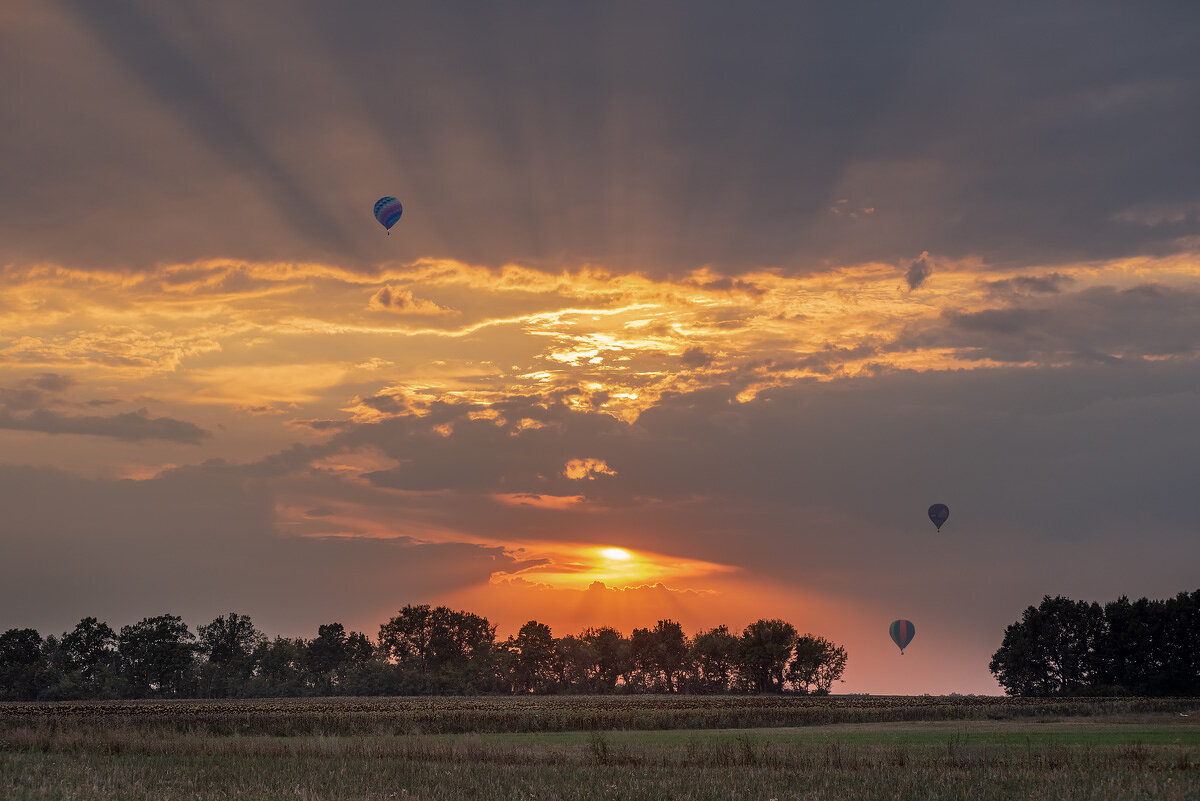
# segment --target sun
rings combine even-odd
[[[614,561],[630,561],[634,556],[628,551],[624,549],[616,547],[608,547],[600,550],[600,554],[606,559]]]

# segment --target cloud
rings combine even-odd
[[[699,368],[707,366],[712,363],[712,356],[699,346],[695,346],[685,350],[681,357],[682,363],[686,366],[694,368]]]
[[[920,287],[928,278],[933,272],[931,263],[928,258],[928,252],[923,252],[919,258],[911,262],[905,274],[905,280],[910,290],[914,290]]]
[[[970,311],[946,310],[938,321],[919,324],[896,339],[891,348],[953,348],[959,359],[1019,363],[1060,364],[1064,363],[1187,356],[1200,352],[1200,290],[1151,284],[1141,284],[1126,288],[1107,286],[1092,287],[1076,292],[1015,301],[1002,307]]]
[[[61,392],[65,391],[76,384],[76,380],[72,376],[52,373],[41,373],[30,380],[30,383],[37,388],[49,392]]]
[[[384,311],[400,314],[425,315],[436,315],[455,314],[460,313],[455,310],[425,299],[414,297],[411,290],[389,286],[384,286],[373,294],[368,303],[368,308],[372,310]]]
[[[9,154],[0,202],[0,238],[17,261],[140,266],[218,255],[288,261],[323,256],[367,273],[381,263],[435,256],[493,265],[516,261],[551,271],[595,262],[665,276],[702,263],[729,275],[770,264],[798,274],[848,262],[900,263],[924,248],[944,259],[976,256],[1005,267],[1178,251],[1180,239],[1200,233],[1194,164],[1200,163],[1195,39],[1199,11],[1182,3],[1153,14],[1113,1],[1081,22],[1077,3],[1061,0],[1010,10],[1001,21],[986,4],[949,14],[936,2],[880,11],[867,23],[848,8],[798,6],[735,19],[721,2],[635,7],[607,17],[590,8],[525,9],[464,15],[451,5],[401,9],[380,0],[346,10],[268,1],[257,14],[230,3],[144,8],[123,1],[102,15],[85,2],[10,15],[6,66],[27,81],[6,99],[15,123],[0,132],[0,149]],[[394,235],[386,237],[367,213],[375,197],[402,194],[408,211]],[[77,205],[67,229],[45,210],[63,195],[105,200]],[[395,94],[395,76],[419,75],[419,87]]]
[[[39,374],[23,382],[25,387],[18,389],[0,387],[0,429],[58,434],[80,434],[112,438],[129,442],[156,440],[193,444],[212,435],[193,423],[168,417],[152,417],[147,409],[105,416],[65,414],[51,407],[65,403],[59,394],[76,384],[74,378],[53,374]],[[93,401],[82,403],[83,408],[107,404],[108,400]]]
[[[1075,282],[1075,278],[1068,274],[1055,272],[1044,275],[1038,276],[1015,276],[1010,278],[984,282],[988,293],[997,296],[1035,295],[1040,294],[1056,294],[1062,292],[1065,287],[1069,286]]]
[[[24,415],[0,414],[0,429],[33,431],[51,434],[80,434],[107,437],[126,441],[161,440],[189,444],[195,444],[212,434],[191,423],[166,417],[151,417],[146,409],[104,417],[96,416],[67,416],[43,409],[38,409]]]
[[[593,480],[599,476],[613,476],[617,474],[604,460],[592,458],[578,459],[570,459],[565,465],[562,472],[565,477],[571,480]]]

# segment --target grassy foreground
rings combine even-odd
[[[952,799],[1200,798],[1200,702],[1190,701],[1089,700],[1030,702],[1006,699],[852,698],[681,698],[659,697],[508,699],[363,699],[242,702],[146,702],[0,705],[0,799],[23,799],[473,799]]]

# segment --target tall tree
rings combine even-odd
[[[630,653],[632,662],[643,679],[643,688],[655,691],[674,692],[677,688],[677,681],[684,668],[688,655],[688,642],[679,623],[669,620],[659,620],[653,629],[635,629],[630,638]]]
[[[307,664],[315,685],[319,692],[331,694],[338,683],[344,670],[349,666],[352,660],[352,646],[345,631],[343,624],[337,622],[318,626],[318,636],[307,644]]]
[[[792,650],[796,637],[796,630],[791,624],[779,619],[761,619],[744,628],[738,651],[739,672],[749,687],[758,692],[779,692],[783,688],[785,672],[792,655]]]
[[[1034,695],[1078,694],[1093,688],[1103,679],[1106,627],[1103,609],[1096,603],[1074,602],[1066,598],[1045,596],[1039,607],[1030,606],[1024,612],[1021,620],[1007,627],[1003,641],[988,667],[1009,694]]]
[[[554,685],[556,676],[556,656],[555,641],[548,625],[531,620],[522,626],[517,635],[506,642],[506,649],[511,656],[510,667],[511,682],[516,692],[535,692],[544,691]]]
[[[290,639],[277,636],[274,640],[260,644],[255,650],[254,661],[257,666],[257,672],[250,684],[252,695],[273,697],[284,696],[298,696],[304,694],[306,686],[304,680],[304,665],[306,657],[306,643],[302,638]]]
[[[496,629],[485,618],[465,611],[454,611],[447,607],[407,606],[380,628],[379,645],[387,657],[413,676],[413,690],[420,692],[474,692],[493,688],[497,682],[492,657]]]
[[[845,649],[824,638],[810,634],[806,634],[797,638],[793,650],[793,657],[787,673],[787,678],[796,688],[805,693],[828,694],[834,682],[839,680],[845,669],[848,657]]]
[[[255,628],[249,616],[231,612],[227,616],[217,618],[207,625],[200,625],[197,652],[207,660],[201,669],[201,691],[203,695],[215,697],[227,697],[245,695],[250,677],[255,669],[254,654],[258,646],[266,641],[265,636]]]
[[[579,638],[590,647],[593,662],[589,667],[589,671],[599,688],[611,691],[622,677],[627,677],[632,667],[629,639],[612,627],[588,628]]]
[[[35,700],[46,681],[46,669],[41,648],[42,639],[37,630],[13,628],[0,635],[0,700]]]
[[[168,614],[144,619],[138,623],[122,627],[118,640],[118,652],[123,676],[133,696],[181,694],[189,690],[194,679],[195,653],[194,636],[180,617]]]
[[[116,656],[117,634],[107,623],[98,621],[96,617],[85,617],[69,632],[64,634],[61,640],[61,647],[69,662],[70,668],[79,674],[81,689],[90,694],[96,693],[116,667]]]
[[[726,692],[729,688],[738,653],[739,639],[731,633],[726,625],[721,625],[707,631],[699,633],[693,638],[691,660],[695,673],[695,687],[702,692]]]

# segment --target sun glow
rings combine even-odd
[[[521,568],[511,572],[497,572],[492,579],[493,583],[502,583],[517,579],[523,582],[558,589],[584,589],[596,581],[613,588],[649,586],[663,581],[674,587],[695,588],[695,581],[703,583],[707,577],[737,571],[732,566],[647,551],[634,551],[614,546],[574,545],[563,544],[547,547],[545,543],[520,545]]]

